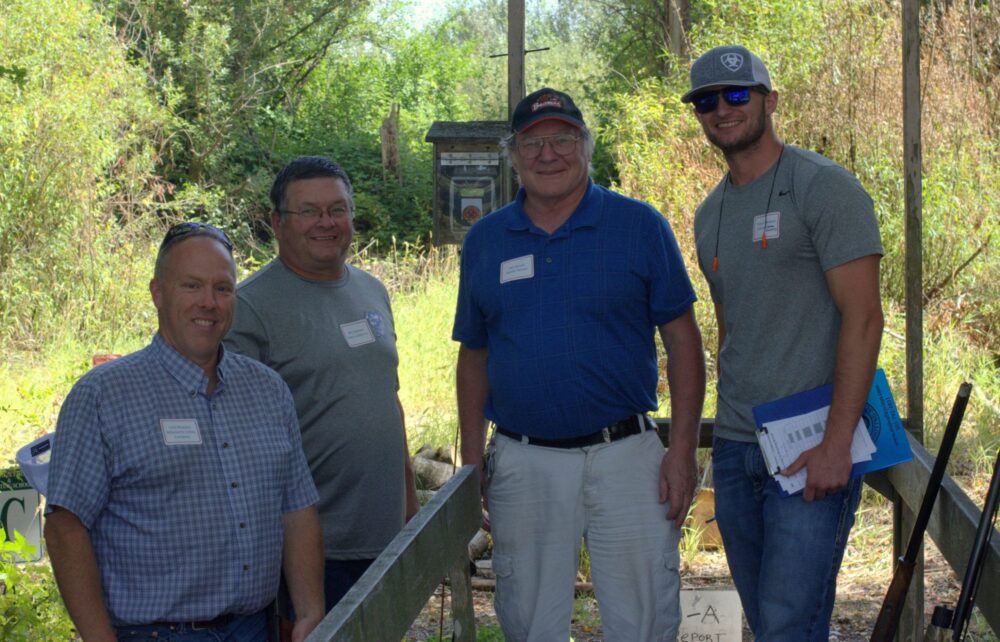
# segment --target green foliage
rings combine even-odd
[[[781,98],[775,120],[778,133],[787,142],[823,153],[855,173],[873,196],[886,251],[882,269],[883,289],[888,300],[902,305],[904,290],[902,116],[899,88],[901,38],[898,6],[875,1],[791,2],[785,0],[697,2],[691,38],[695,55],[721,43],[741,42],[764,57]],[[989,253],[1000,237],[1000,194],[984,185],[1000,184],[1000,149],[997,145],[1000,121],[994,99],[1000,86],[996,75],[982,74],[980,50],[968,47],[967,32],[987,37],[1000,29],[987,7],[953,5],[924,24],[924,108],[923,165],[924,289],[931,332],[956,321],[981,345],[999,353],[1000,264]],[[636,90],[619,94],[616,104],[619,119],[608,122],[602,133],[614,146],[622,189],[659,207],[673,224],[689,262],[693,266],[692,215],[698,203],[724,173],[720,155],[706,142],[692,111],[677,100],[687,86],[686,72],[678,71],[663,78],[643,81]]]
[[[38,641],[40,632],[45,632],[45,640],[73,640],[75,631],[59,595],[55,582],[47,565],[39,565],[20,563],[15,560],[31,558],[35,553],[35,547],[28,543],[21,533],[14,531],[10,540],[4,530],[0,529],[0,617],[0,638],[7,641]]]
[[[476,627],[476,642],[504,642],[505,638],[501,628],[496,624],[488,624],[490,625]],[[443,637],[435,636],[424,638],[424,642],[444,642],[449,640],[453,640],[453,636],[449,634]]]
[[[10,66],[25,73],[0,76],[0,184],[0,343],[29,343],[58,332],[115,332],[122,320],[107,312],[118,311],[136,283],[126,273],[105,281],[110,256],[134,252],[149,223],[134,219],[135,205],[156,181],[149,173],[155,127],[161,114],[142,92],[142,80],[116,43],[112,31],[85,2],[66,0],[42,2],[11,0],[4,3],[4,16],[0,23],[0,48]],[[67,309],[84,298],[87,309],[67,316]]]
[[[268,144],[255,137],[254,123],[258,110],[281,105],[303,84],[329,49],[344,39],[367,12],[370,0],[285,0],[221,2],[202,0],[160,2],[156,0],[103,0],[104,13],[114,21],[133,58],[146,69],[147,85],[173,116],[173,131],[161,160],[164,177],[172,184],[225,185],[228,191],[238,188],[248,161],[253,167],[267,160]]]
[[[457,357],[457,344],[450,340],[458,282],[457,257],[455,252],[430,251],[425,257],[396,258],[397,264],[402,260],[423,273],[415,283],[401,287],[399,281],[393,298],[393,308],[398,337],[397,344],[400,360],[400,397],[406,412],[408,435],[413,448],[427,442],[437,446],[454,444],[457,430],[457,412],[455,402],[455,365]]]
[[[162,225],[182,217],[210,221],[233,233],[245,272],[273,255],[266,241],[267,192],[275,170],[296,155],[322,153],[341,162],[355,181],[361,263],[386,283],[392,295],[399,338],[400,386],[411,443],[451,444],[455,434],[454,371],[456,345],[449,340],[458,279],[456,253],[424,248],[430,224],[431,146],[422,140],[432,121],[506,118],[506,59],[488,57],[506,51],[506,5],[500,0],[473,0],[418,32],[404,23],[397,0],[274,0],[221,3],[208,0],[4,0],[0,28],[0,344],[6,351],[0,382],[0,460],[12,459],[15,448],[53,429],[60,402],[96,352],[129,352],[146,343],[156,323],[146,286]],[[1000,413],[1000,266],[994,250],[1000,239],[1000,146],[1000,62],[995,45],[1000,29],[995,10],[983,3],[924,3],[922,63],[925,317],[925,426],[928,445],[935,448],[960,379],[972,380],[975,392],[951,467],[961,478],[985,473],[1000,443],[995,426]],[[785,141],[824,153],[857,174],[874,199],[886,250],[882,271],[888,323],[880,359],[900,404],[905,400],[903,335],[903,201],[899,3],[873,0],[700,0],[692,2],[689,44],[694,56],[723,42],[742,42],[765,58],[781,96],[775,123]],[[555,86],[574,95],[599,138],[594,177],[655,205],[671,220],[689,264],[693,266],[692,219],[695,207],[725,172],[719,155],[707,144],[689,107],[678,103],[687,83],[686,63],[664,54],[662,4],[645,0],[549,0],[527,6],[526,48],[551,47],[526,57],[526,87]],[[46,568],[8,564],[10,546],[0,551],[0,573],[17,579],[0,602],[0,638],[35,639],[37,634],[7,631],[36,617],[34,630],[65,638],[71,634]],[[395,104],[399,111],[400,174],[383,173],[379,129]],[[703,279],[693,276],[700,299],[696,308],[712,368],[716,342],[714,315]],[[498,629],[485,628],[477,639],[503,639]],[[696,532],[685,532],[686,554],[693,554]],[[714,389],[709,387],[705,416],[714,415]],[[670,402],[661,389],[661,416]]]

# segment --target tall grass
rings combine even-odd
[[[404,246],[379,257],[370,251],[362,251],[353,261],[377,275],[390,289],[398,338],[400,394],[405,409],[412,451],[425,442],[438,446],[453,443],[457,426],[454,379],[457,344],[450,340],[458,280],[457,252],[452,248],[439,249]],[[128,353],[144,345],[155,330],[155,312],[145,287],[136,289],[119,303],[117,314],[129,321],[116,331],[85,337],[70,332],[55,335],[41,349],[27,351],[8,347],[0,371],[0,459],[11,458],[16,446],[53,429],[60,403],[76,379],[89,368],[91,355],[106,352]],[[933,449],[938,443],[959,383],[965,379],[974,383],[974,395],[968,409],[950,470],[961,476],[973,477],[987,473],[1000,442],[1000,376],[990,353],[973,341],[960,323],[928,327],[924,362],[926,443]],[[886,371],[899,406],[906,395],[905,374],[904,316],[897,305],[889,301],[880,364]],[[710,362],[715,351],[715,322],[706,296],[697,307]],[[137,262],[128,262],[136,280],[145,283],[152,268],[152,253]],[[669,415],[669,399],[664,385],[660,387],[660,416]],[[714,416],[714,393],[710,384],[705,416]],[[68,319],[86,313],[86,308],[66,310]],[[241,275],[251,271],[244,265]]]
[[[395,276],[382,279],[394,290],[393,303],[399,358],[400,397],[404,407],[411,451],[426,443],[439,446],[455,443],[457,427],[457,411],[455,403],[455,366],[458,345],[451,340],[452,325],[458,286],[458,257],[454,248],[428,249],[419,253],[394,253],[388,260],[374,261],[372,272]]]
[[[778,134],[787,142],[823,153],[855,173],[873,196],[886,248],[882,272],[885,299],[902,304],[904,289],[902,107],[899,3],[876,0],[836,0],[822,3],[755,0],[740,3],[720,2],[691,35],[695,54],[722,43],[741,42],[765,57],[780,97],[774,120]],[[983,348],[1000,357],[1000,264],[993,249],[1000,240],[1000,192],[987,186],[1000,185],[1000,111],[996,103],[1000,85],[995,50],[980,41],[995,39],[1000,31],[1000,16],[988,6],[963,3],[930,3],[922,27],[924,293],[930,329],[953,323]],[[721,156],[706,142],[691,108],[678,102],[687,85],[686,73],[682,72],[651,81],[619,97],[619,114],[601,133],[615,148],[622,190],[657,205],[672,223],[691,266],[693,262],[692,217],[697,205],[724,174]]]

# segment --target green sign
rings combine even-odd
[[[31,486],[29,485],[19,467],[13,467],[6,469],[0,470],[0,492],[5,491],[11,491],[30,490]]]
[[[36,556],[31,560],[19,560],[23,561],[35,561],[41,558],[41,525],[40,494],[29,485],[18,467],[0,469],[0,528],[6,533],[8,540],[13,540],[14,531],[20,532],[35,548]]]

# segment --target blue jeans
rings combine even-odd
[[[324,580],[325,612],[329,613],[341,600],[373,563],[375,559],[342,560],[326,559],[324,565]],[[294,609],[287,591],[287,585],[282,577],[279,604],[285,603],[286,607],[282,612],[284,617],[292,622],[296,619]]]
[[[266,610],[254,614],[237,616],[225,626],[208,629],[193,629],[186,624],[173,627],[162,625],[126,625],[116,626],[117,639],[121,641],[135,641],[146,640],[156,642],[267,642],[268,638]]]
[[[776,481],[768,475],[758,444],[714,438],[712,457],[716,514],[730,570],[749,624],[757,642],[827,642],[836,589],[836,580],[864,481],[860,477],[852,477],[847,487],[818,501],[805,502],[801,493],[790,497],[783,496]]]
[[[347,560],[336,560],[326,559],[324,573],[325,605],[327,613],[339,602],[374,562],[374,559]]]

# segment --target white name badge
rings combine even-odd
[[[375,342],[375,336],[366,318],[360,320],[353,322],[341,324],[340,329],[349,347],[354,348],[367,344]]]
[[[777,211],[755,216],[753,222],[753,242],[760,242],[765,233],[767,239],[777,239],[780,235],[780,212]]]
[[[188,445],[198,445],[202,444],[202,437],[197,420],[193,419],[160,419],[160,425],[164,443],[169,446]]]
[[[533,255],[527,255],[507,260],[502,262],[500,268],[500,283],[505,283],[513,281],[533,278],[534,274],[534,268]]]

